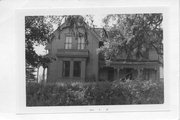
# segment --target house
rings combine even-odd
[[[48,65],[47,78],[47,82],[57,82],[80,81],[107,81],[105,80],[111,81],[119,79],[137,79],[141,76],[146,80],[160,80],[160,69],[159,58],[154,49],[148,52],[148,57],[150,59],[143,61],[138,61],[132,58],[132,59],[128,61],[124,59],[126,55],[120,55],[118,59],[113,61],[107,65],[100,55],[97,54],[97,50],[102,44],[100,32],[98,32],[102,29],[94,29],[87,26],[86,29],[82,26],[79,26],[78,29],[83,36],[75,36],[75,35],[67,24],[65,23],[56,29],[53,33],[51,38],[48,43],[46,48],[48,51],[50,56],[54,56],[56,58]],[[86,39],[84,34],[87,34]]]

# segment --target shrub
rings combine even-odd
[[[143,81],[128,81],[124,82],[120,81],[113,81],[115,82],[111,82],[89,83],[82,83],[60,84],[45,84],[31,83],[27,83],[26,88],[26,98],[27,106],[50,106],[81,105],[111,105],[132,104],[162,104],[164,101],[164,91],[163,82]]]
[[[113,84],[114,88],[120,88],[122,89],[125,96],[128,102],[128,104],[160,104],[164,103],[164,86],[162,81],[140,81],[136,80],[134,81],[119,82],[117,83],[116,81],[116,84]]]

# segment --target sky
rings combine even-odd
[[[98,14],[96,15],[97,14],[93,15],[94,21],[94,25],[98,26],[96,27],[98,28],[102,28],[103,26],[102,19],[103,21],[103,18],[108,14]],[[34,46],[34,48],[37,54],[40,55],[44,55],[48,52],[45,50],[45,46],[41,45],[37,46]],[[55,27],[54,29],[56,29]]]
[[[108,15],[106,14],[103,14],[99,15],[94,15],[94,24],[98,26],[96,27],[101,27],[99,28],[103,27],[103,23],[102,22],[103,18],[104,18]]]

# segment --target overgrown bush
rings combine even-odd
[[[162,82],[144,81],[128,81],[124,82],[118,81],[113,81],[115,82],[111,82],[89,83],[82,83],[60,84],[45,84],[31,83],[27,83],[26,88],[26,98],[27,106],[53,106],[74,105],[111,105],[132,104],[162,104],[164,101],[164,89],[163,84]]]
[[[121,88],[123,90],[123,94],[124,94],[128,102],[128,104],[163,104],[164,102],[164,83],[160,81],[143,81],[133,80],[135,81],[130,80],[129,81],[123,82],[114,82],[113,87],[115,89]]]

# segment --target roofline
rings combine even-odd
[[[101,41],[101,36],[98,34],[97,33],[94,29],[103,29],[101,28],[93,28],[89,26],[86,22],[84,22],[85,24],[88,28],[89,31],[90,29],[91,33],[93,33],[98,40],[98,42]],[[54,32],[58,31],[57,30],[61,32],[61,29],[60,31],[61,27],[66,23],[65,21],[62,25],[58,26],[58,28],[51,34],[54,34]],[[70,26],[65,26],[68,28]],[[84,26],[80,26],[78,27],[82,27]]]

